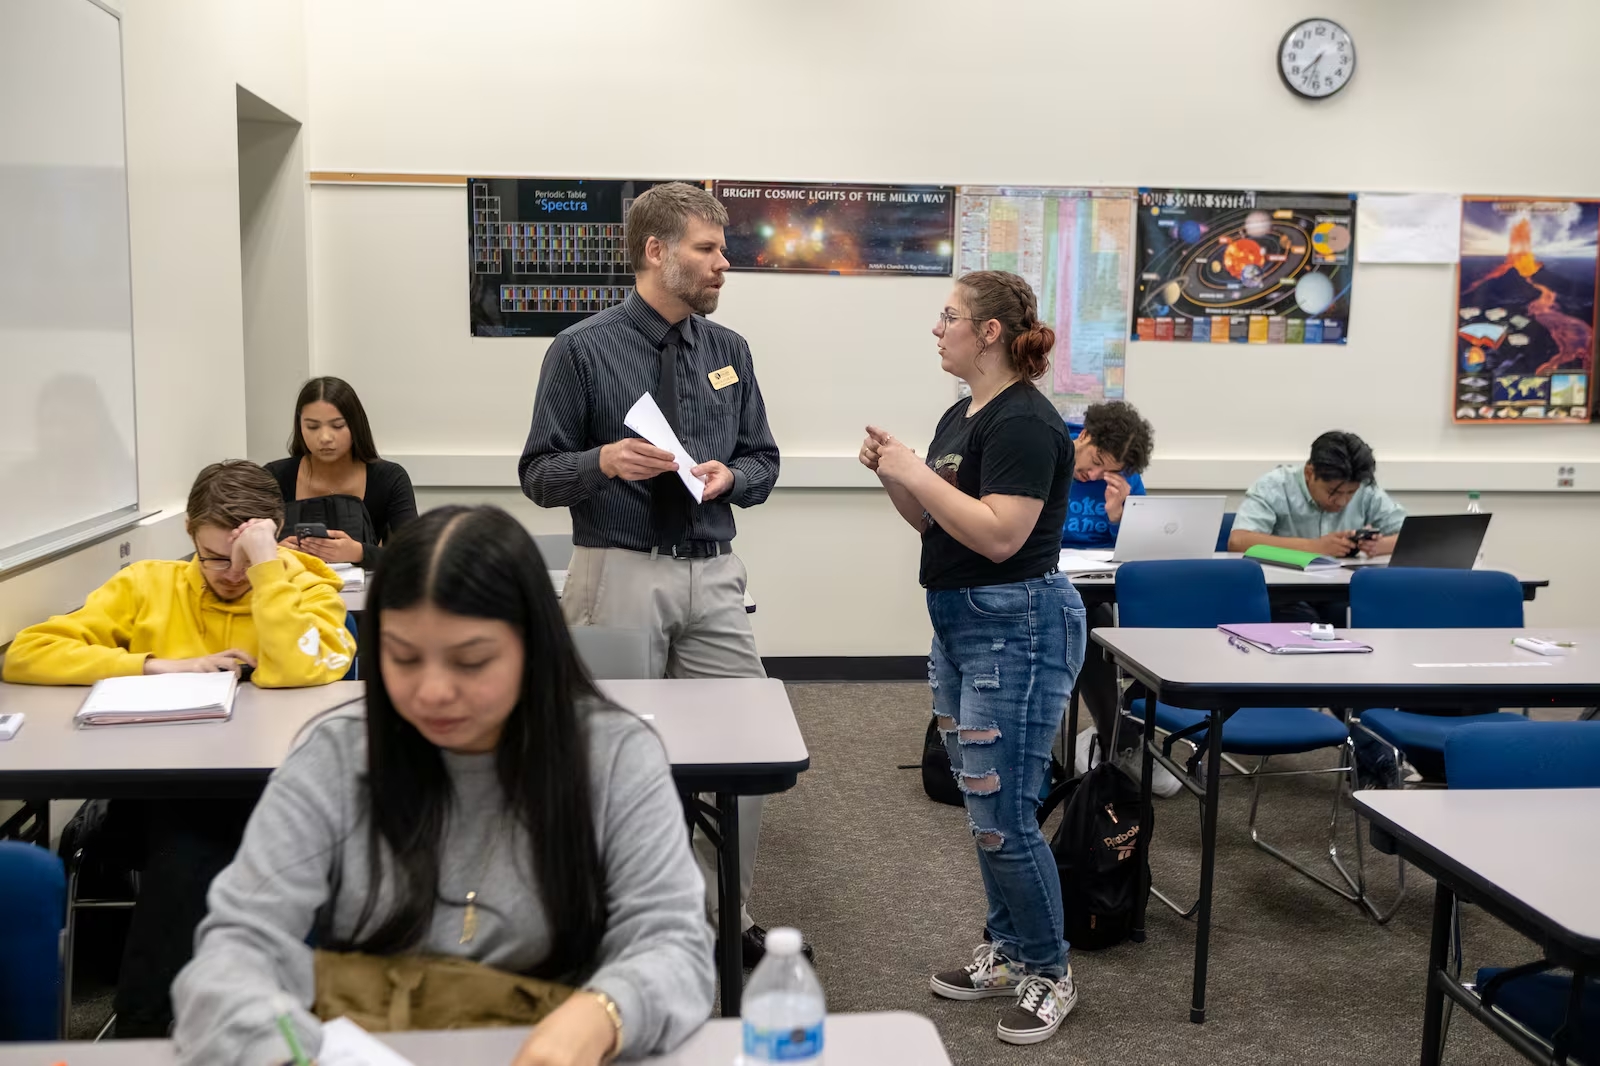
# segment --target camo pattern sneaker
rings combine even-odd
[[[973,962],[960,969],[936,973],[930,980],[930,988],[933,993],[947,999],[967,1001],[995,997],[1013,997],[1025,976],[1022,966],[994,949],[992,944],[982,943],[973,951]]]
[[[1017,1003],[1003,1010],[997,1024],[997,1036],[1001,1041],[1016,1045],[1025,1045],[1041,1042],[1052,1036],[1075,1006],[1078,999],[1070,968],[1058,981],[1038,975],[1027,975],[1016,987]]]

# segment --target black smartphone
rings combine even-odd
[[[325,523],[297,523],[294,528],[294,535],[298,538],[307,538],[311,537],[327,539],[329,535]]]
[[[1358,542],[1363,542],[1381,537],[1381,531],[1374,529],[1361,529],[1354,532],[1354,539]]]

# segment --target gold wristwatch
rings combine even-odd
[[[622,1050],[624,1041],[623,1021],[619,1008],[611,996],[602,990],[588,987],[585,992],[595,997],[606,1013],[614,1028],[614,1043],[610,1051],[603,1057],[602,1062],[609,1063],[616,1059]]]

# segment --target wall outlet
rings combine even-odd
[[[1575,487],[1576,475],[1576,465],[1563,464],[1557,466],[1556,488],[1561,489],[1570,489]]]

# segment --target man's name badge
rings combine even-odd
[[[731,365],[709,373],[708,378],[714,390],[720,390],[738,382],[738,375]]]

